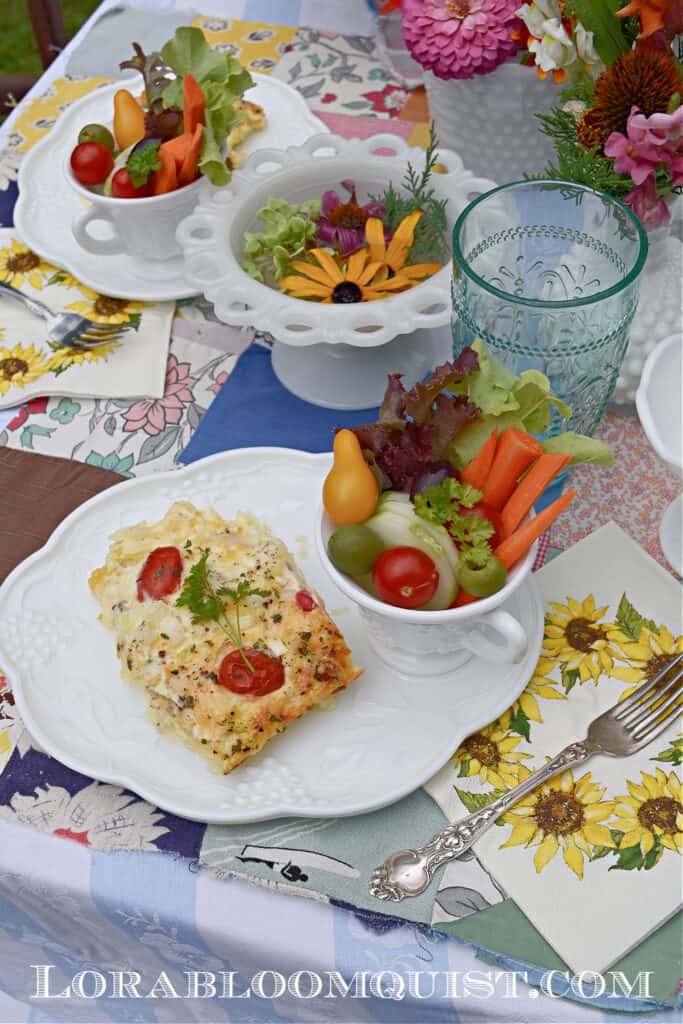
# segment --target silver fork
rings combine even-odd
[[[55,313],[40,301],[28,296],[5,282],[0,282],[0,295],[6,295],[24,304],[32,312],[48,322],[47,340],[60,347],[85,348],[93,348],[110,343],[132,328],[130,324],[101,324],[75,313]]]
[[[683,653],[679,655],[625,700],[609,709],[590,723],[585,739],[568,745],[543,767],[490,804],[440,831],[422,847],[395,852],[373,873],[370,884],[370,894],[381,900],[397,901],[420,894],[428,887],[436,870],[449,861],[457,858],[470,849],[493,824],[499,816],[526,795],[559,772],[584,761],[596,754],[620,757],[630,756],[648,744],[682,712],[679,700],[683,694]]]

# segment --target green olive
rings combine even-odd
[[[113,153],[115,150],[115,140],[110,130],[102,124],[90,123],[83,127],[80,132],[78,138],[78,143],[91,142],[96,142],[103,145]]]
[[[376,560],[384,549],[383,543],[371,529],[362,525],[346,525],[338,528],[330,537],[328,544],[328,553],[331,561],[338,570],[353,576],[359,576],[370,572]]]
[[[458,571],[458,582],[461,588],[474,597],[483,598],[490,596],[500,590],[505,584],[507,575],[505,566],[502,561],[494,556],[491,557],[483,568],[475,568],[466,564],[465,562],[461,562]]]

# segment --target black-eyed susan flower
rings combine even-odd
[[[579,879],[583,879],[584,857],[591,859],[593,846],[615,848],[615,843],[608,827],[600,823],[612,816],[615,802],[602,800],[606,788],[591,781],[591,773],[587,772],[576,782],[571,771],[566,771],[544,784],[503,815],[503,822],[512,826],[512,832],[501,848],[517,846],[535,847],[534,864],[538,874],[562,849],[564,861]]]
[[[467,738],[454,756],[454,761],[458,764],[460,777],[478,777],[481,783],[486,783],[498,789],[510,789],[529,776],[529,770],[521,763],[532,756],[516,750],[522,738],[511,734],[498,724],[494,723]]]
[[[311,299],[327,303],[342,304],[376,300],[411,286],[413,282],[398,275],[377,285],[373,280],[382,266],[379,262],[368,261],[368,250],[364,249],[352,254],[345,263],[340,265],[329,252],[323,249],[311,249],[309,254],[317,263],[294,259],[290,265],[299,274],[286,276],[279,281],[280,288],[299,298]]]
[[[388,244],[386,243],[384,226],[381,220],[375,217],[369,217],[365,224],[365,234],[371,261],[381,264],[381,276],[392,279],[396,274],[411,282],[416,283],[438,272],[443,267],[438,263],[420,263],[406,266],[410,249],[413,244],[415,228],[422,215],[422,210],[415,210],[401,221]]]
[[[641,782],[637,783],[627,780],[628,795],[616,797],[615,820],[612,824],[614,829],[624,833],[619,846],[621,850],[638,845],[644,858],[657,843],[675,852],[683,850],[683,810],[681,784],[673,770],[668,776],[658,767],[654,776],[641,771]]]
[[[23,388],[28,384],[32,383],[49,371],[49,365],[42,350],[34,345],[25,345],[17,344],[10,348],[0,346],[0,395],[5,395],[11,387]]]
[[[578,671],[578,682],[584,683],[592,679],[596,685],[602,673],[612,674],[614,659],[620,656],[611,640],[617,629],[614,624],[601,621],[607,611],[607,606],[597,608],[592,594],[588,595],[582,603],[568,596],[565,604],[550,602],[552,611],[546,618],[542,651],[545,657],[562,664],[567,672]]]
[[[0,249],[0,280],[20,290],[25,282],[40,291],[44,284],[44,276],[53,272],[55,268],[50,264],[43,260],[32,250],[15,239],[11,239],[10,246]]]

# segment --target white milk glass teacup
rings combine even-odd
[[[506,602],[530,574],[535,559],[538,542],[534,544],[525,557],[510,572],[505,586],[497,593],[469,605],[440,611],[424,611],[399,608],[385,603],[371,595],[333,565],[327,553],[328,540],[335,527],[321,506],[316,519],[316,545],[324,568],[340,590],[357,605],[373,648],[386,664],[400,673],[416,676],[433,676],[457,669],[474,656],[503,665],[520,663],[527,652],[528,640],[524,627],[510,612],[500,606]]]

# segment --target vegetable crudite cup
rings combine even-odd
[[[489,354],[479,338],[454,360],[436,367],[428,377],[406,390],[399,373],[390,374],[377,421],[336,431],[333,444],[333,461],[322,485],[322,504],[316,520],[316,543],[323,566],[335,584],[358,607],[372,646],[390,668],[412,676],[436,676],[460,668],[472,655],[507,666],[521,662],[528,648],[528,635],[513,611],[520,606],[516,590],[535,587],[529,576],[541,534],[565,511],[578,492],[570,489],[551,501],[546,489],[574,462],[610,465],[613,459],[606,444],[574,433],[541,442],[529,429],[543,432],[559,399],[552,394],[547,377],[533,370],[514,376]],[[568,417],[572,410],[560,403]]]
[[[336,569],[328,555],[328,543],[335,526],[321,505],[316,518],[316,546],[323,566],[333,582],[358,608],[373,647],[383,661],[398,672],[414,676],[433,676],[455,670],[474,656],[503,665],[521,662],[527,650],[527,635],[519,621],[503,606],[529,577],[536,554],[538,541],[531,547],[524,558],[512,569],[503,588],[489,597],[472,604],[440,611],[414,610],[392,606],[374,597],[348,576]]]
[[[171,260],[181,253],[175,236],[179,224],[193,212],[203,178],[218,188],[231,180],[227,157],[230,132],[244,116],[242,94],[254,84],[247,70],[230,54],[211,50],[199,28],[184,26],[157,52],[148,55],[134,42],[135,55],[119,65],[140,72],[143,81],[126,80],[113,96],[111,123],[84,124],[65,163],[66,179],[74,190],[92,205],[75,219],[71,228],[80,247],[95,254],[125,253],[134,259],[153,262]],[[108,226],[108,234],[90,228],[99,222]]]
[[[76,181],[67,160],[65,172],[71,186],[85,199],[89,200],[91,205],[73,221],[72,229],[77,242],[87,251],[100,255],[104,254],[125,253],[135,259],[163,261],[175,258],[181,253],[175,237],[178,224],[193,211],[197,202],[201,179],[173,192],[133,200],[95,195]],[[90,228],[96,221],[108,225],[110,234],[96,238]]]

